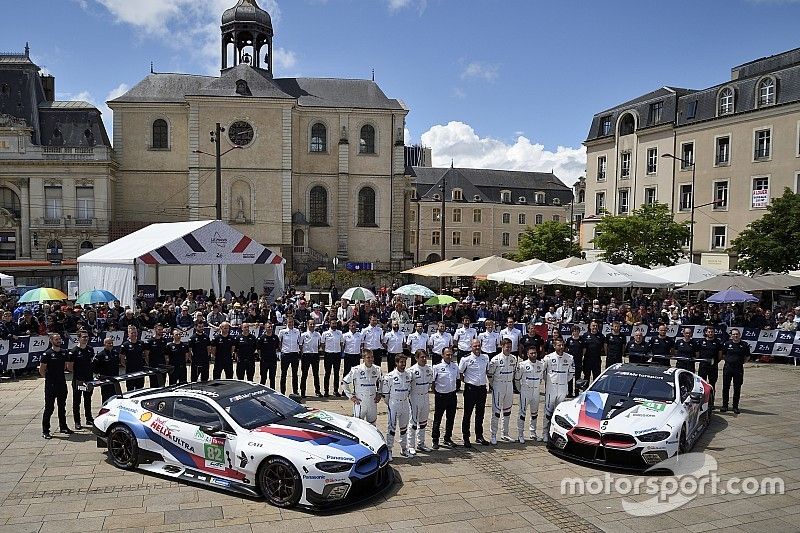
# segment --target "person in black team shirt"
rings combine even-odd
[[[723,405],[720,411],[724,412],[728,411],[730,387],[732,381],[733,383],[733,410],[735,414],[740,414],[739,403],[744,374],[744,363],[750,358],[750,348],[748,344],[741,340],[741,334],[739,329],[733,328],[730,332],[730,339],[724,344],[723,349],[725,365],[723,369]]]
[[[51,439],[50,426],[50,420],[57,403],[60,432],[68,435],[74,432],[67,426],[66,413],[66,403],[68,393],[64,370],[72,371],[72,363],[68,361],[68,353],[61,348],[62,340],[60,334],[54,333],[50,336],[51,347],[45,351],[40,360],[39,373],[45,380],[45,402],[42,423],[42,435],[44,439]]]
[[[241,325],[241,334],[235,345],[236,373],[237,379],[242,380],[246,378],[247,381],[253,381],[255,370],[256,350],[258,347],[258,340],[250,331],[250,324],[246,322]]]
[[[629,358],[629,362],[634,363],[645,363],[649,362],[649,344],[644,339],[644,334],[643,330],[639,328],[640,329],[635,329],[632,337],[628,342],[626,348]]]
[[[94,357],[94,350],[88,346],[89,336],[88,332],[81,330],[78,334],[78,343],[70,352],[69,360],[72,364],[73,368],[72,393],[72,407],[75,429],[82,429],[80,413],[81,399],[83,399],[85,418],[87,425],[91,427],[93,420],[91,406],[92,390],[87,390],[83,383],[93,380],[92,361]],[[80,386],[85,390],[78,390]]]
[[[687,359],[681,359],[676,362],[676,367],[694,372],[695,372],[695,364],[694,360],[696,356],[697,348],[696,344],[692,337],[693,333],[693,327],[685,327],[683,330],[683,336],[675,340],[674,346],[675,348],[675,356]]]
[[[528,349],[533,346],[537,360],[541,360],[544,355],[542,351],[544,344],[544,339],[537,333],[533,324],[529,324],[527,328],[527,334],[520,338],[521,352],[523,355],[523,359],[527,359]]]
[[[600,331],[600,326],[598,321],[592,321],[589,326],[589,331],[582,336],[583,343],[585,350],[583,361],[583,377],[589,383],[600,375],[602,358],[605,353],[605,337]]]
[[[704,379],[716,389],[716,383],[718,379],[718,364],[722,357],[722,342],[716,337],[714,328],[709,326],[705,328],[705,336],[697,341],[697,357],[702,360],[699,365],[699,376]],[[715,394],[712,394],[710,402],[710,409],[714,408],[714,398]],[[703,361],[703,359],[709,360],[711,361]]]
[[[119,375],[120,360],[118,352],[113,343],[113,338],[107,336],[103,341],[103,350],[94,355],[92,362],[92,368],[95,374],[101,377],[111,377]],[[113,385],[101,386],[101,397],[103,404],[110,398],[115,395],[115,390]]]
[[[230,334],[230,323],[226,322],[222,322],[217,333],[211,341],[211,352],[214,360],[213,379],[220,379],[224,370],[226,379],[232,379],[234,375],[233,370],[233,348],[236,341]]]
[[[274,331],[273,323],[267,322],[264,327],[264,331],[258,339],[258,348],[260,363],[260,384],[264,385],[269,377],[270,388],[275,389],[276,383],[276,374],[278,358],[277,353],[280,341]]]
[[[125,369],[126,374],[140,371],[144,369],[147,363],[144,353],[145,349],[144,345],[138,338],[138,329],[134,326],[128,326],[128,340],[123,343],[120,348],[120,358],[121,364]],[[144,388],[144,377],[130,380],[126,382],[126,389],[130,391]]]
[[[673,353],[674,343],[673,339],[667,336],[667,326],[661,323],[658,327],[658,334],[650,339],[649,346],[650,353],[653,357],[651,363],[666,366],[671,366],[670,359]]]
[[[186,367],[189,350],[188,346],[182,342],[182,330],[175,328],[172,333],[172,342],[166,345],[165,352],[168,358],[167,363],[172,369],[169,375],[169,384],[187,383],[187,367]]]
[[[583,338],[580,332],[581,330],[579,325],[573,325],[571,328],[571,336],[566,338],[564,341],[564,347],[566,352],[573,356],[573,360],[575,365],[575,375],[578,380],[581,375],[582,377],[584,347]],[[568,389],[568,396],[574,396],[574,384],[575,378],[569,382]],[[545,349],[546,353],[551,353],[549,349]]]
[[[160,324],[156,324],[154,330],[154,334],[152,338],[144,343],[145,352],[145,356],[149,366],[153,368],[162,367],[166,365],[166,351],[169,340],[164,335],[164,327]],[[149,377],[150,388],[156,388],[165,384],[162,380],[166,380],[166,375],[162,379],[162,374],[158,374]]]
[[[621,333],[621,323],[615,320],[611,325],[611,332],[605,337],[606,351],[606,368],[614,364],[621,363],[623,362],[627,340],[625,335]]]
[[[210,361],[210,341],[209,337],[206,333],[202,322],[196,322],[194,332],[190,338],[188,344],[191,354],[190,358],[191,364],[191,382],[199,381],[204,382],[208,381]]]

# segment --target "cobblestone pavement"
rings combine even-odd
[[[635,517],[623,512],[619,494],[562,496],[561,479],[604,474],[595,470],[567,462],[550,455],[540,443],[502,443],[498,446],[436,451],[409,460],[397,457],[394,465],[399,482],[386,496],[361,507],[330,515],[276,509],[262,502],[195,487],[148,474],[120,471],[108,464],[104,451],[96,448],[93,436],[85,430],[67,438],[56,433],[52,441],[40,439],[44,380],[32,378],[0,384],[0,533],[95,531],[101,529],[132,532],[205,531],[255,532],[278,526],[281,533],[297,531],[360,532],[401,531],[457,533],[500,531],[528,532],[565,531],[754,531],[771,533],[800,530],[800,440],[800,368],[783,365],[747,365],[741,415],[717,414],[695,451],[709,451],[718,462],[720,478],[781,476],[786,483],[784,495],[751,496],[724,494],[698,496],[679,509],[653,517]],[[312,401],[308,405],[346,414],[350,408],[344,400]],[[379,428],[387,422],[385,404],[381,404]],[[456,434],[460,433],[460,411],[456,418]]]

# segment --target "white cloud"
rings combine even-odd
[[[491,82],[497,79],[498,75],[499,65],[476,61],[468,64],[461,75],[462,79],[474,78],[475,79],[482,79]]]
[[[404,143],[407,147],[413,144],[413,139],[412,135],[410,131],[407,127],[404,127]]]
[[[465,91],[458,87],[454,87],[452,91],[451,96],[454,98],[461,99],[465,99],[467,95],[466,95]]]
[[[586,152],[584,147],[575,148],[559,146],[555,151],[546,150],[543,144],[532,143],[530,139],[520,135],[513,144],[489,137],[480,137],[471,126],[462,122],[452,121],[445,125],[435,125],[420,136],[423,145],[432,149],[434,166],[449,166],[452,159],[457,167],[547,172],[553,171],[555,175],[568,185],[572,185],[579,177],[585,174]]]
[[[417,10],[420,15],[424,12],[427,7],[427,0],[388,0],[388,4],[390,11],[394,12],[410,7],[416,6]]]
[[[289,70],[295,67],[297,62],[296,54],[292,51],[279,47],[274,47],[273,56],[274,66],[279,69]]]

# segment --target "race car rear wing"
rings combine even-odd
[[[140,371],[114,376],[100,376],[96,379],[78,384],[78,390],[85,390],[90,391],[96,388],[107,386],[113,386],[117,397],[123,397],[122,384],[137,379],[142,379],[146,377],[155,377],[158,388],[163,387],[165,382],[165,376],[171,372],[174,367],[166,365],[157,367],[147,367]]]

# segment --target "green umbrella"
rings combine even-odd
[[[371,291],[365,288],[361,287],[353,287],[344,292],[341,296],[341,298],[351,301],[368,301],[376,299],[375,294]]]
[[[432,297],[425,302],[426,305],[446,305],[452,303],[457,303],[458,301],[457,299],[451,296],[447,295],[437,295]]]

